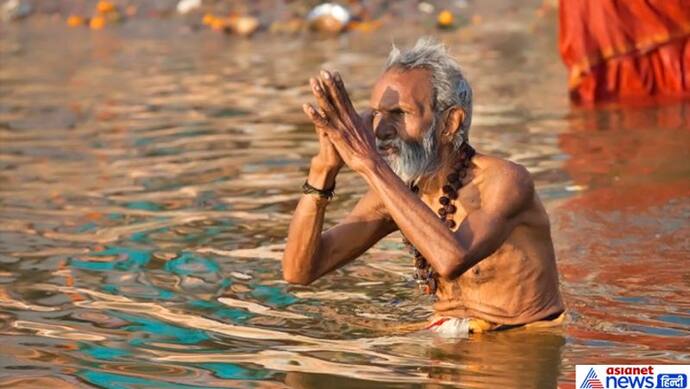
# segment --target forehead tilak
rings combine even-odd
[[[431,83],[431,77],[427,69],[400,70],[393,69],[384,73],[377,82],[373,90],[370,103],[373,108],[385,109],[398,106],[423,109],[425,105],[433,103],[433,91]]]

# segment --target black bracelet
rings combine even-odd
[[[334,189],[335,191],[335,186],[330,189],[319,189],[309,184],[307,179],[302,187],[303,194],[318,194],[319,197],[324,199],[331,200],[335,194]]]

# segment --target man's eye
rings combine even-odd
[[[395,109],[391,111],[390,110],[391,114],[396,115],[400,115],[404,114],[404,111],[400,109]]]

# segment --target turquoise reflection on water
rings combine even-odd
[[[164,208],[160,205],[153,202],[147,201],[133,201],[135,202],[130,202],[126,204],[126,207],[130,209],[135,209],[153,211],[158,211]]]
[[[101,287],[102,290],[108,293],[113,294],[115,295],[119,293],[120,288],[116,285],[112,284],[103,284]]]
[[[220,304],[217,303],[213,301],[205,300],[193,300],[188,303],[190,307],[201,309],[214,309],[220,307]]]
[[[192,385],[176,384],[164,382],[156,379],[149,379],[99,371],[87,370],[83,370],[78,375],[88,382],[101,387],[111,389],[125,389],[133,387],[149,387],[177,389],[199,388],[199,386]]]
[[[194,300],[187,303],[191,308],[200,309],[206,311],[219,318],[224,319],[228,319],[234,323],[242,323],[255,316],[251,313],[240,308],[230,308],[213,300]]]
[[[139,291],[138,293],[124,293],[121,287],[112,283],[102,284],[101,288],[104,292],[115,295],[126,295],[129,297],[133,297],[145,299],[150,300],[173,300],[177,295],[173,292],[168,290],[150,286],[143,291]]]
[[[263,285],[258,285],[251,292],[252,296],[270,305],[281,307],[287,306],[295,303],[299,301],[299,299],[285,292],[283,288]]]
[[[87,223],[81,226],[77,229],[77,232],[84,232],[93,231],[97,229],[99,227],[96,223],[90,222],[91,223]]]
[[[113,270],[116,264],[112,262],[95,262],[76,260],[71,260],[70,264],[73,268],[78,269],[96,271],[104,271]]]
[[[131,353],[122,349],[118,349],[86,343],[87,342],[80,342],[79,346],[79,350],[92,357],[101,360],[113,360],[119,357],[126,356]]]
[[[210,339],[208,335],[205,331],[189,328],[185,328],[166,323],[150,317],[127,314],[119,312],[113,312],[112,315],[130,323],[124,329],[131,332],[143,332],[147,338],[155,339],[160,338],[167,339],[171,339],[183,344],[195,344]]]
[[[185,252],[178,257],[167,262],[164,266],[165,270],[179,275],[189,275],[199,273],[216,273],[220,271],[220,267],[217,263],[209,259],[198,256],[192,253]]]
[[[170,229],[166,227],[162,228],[156,229],[151,230],[136,232],[130,235],[129,240],[139,243],[150,243],[150,239],[151,235],[168,231]]]
[[[124,255],[126,259],[105,262],[101,261],[91,261],[71,258],[69,263],[71,267],[78,269],[96,271],[102,271],[117,270],[126,271],[138,269],[147,265],[151,258],[151,251],[125,247],[112,246],[101,251],[97,251],[89,255],[99,257],[117,256]]]
[[[252,317],[252,315],[245,311],[240,309],[226,308],[222,308],[215,311],[214,312],[215,315],[221,318],[228,319],[232,321],[237,323],[241,323]]]
[[[205,369],[210,370],[219,378],[227,379],[258,380],[268,378],[273,375],[269,372],[264,370],[255,370],[241,367],[235,364],[227,363],[204,363],[199,366]]]
[[[168,300],[173,298],[175,297],[175,293],[171,291],[157,288],[158,292],[158,297],[162,299]]]

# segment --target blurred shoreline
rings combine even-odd
[[[313,34],[324,37],[334,37],[344,33],[373,33],[379,30],[411,29],[450,34],[469,35],[472,31],[498,24],[500,29],[507,31],[517,28],[527,28],[534,32],[541,30],[544,24],[554,23],[557,15],[557,6],[553,0],[526,0],[517,5],[504,0],[474,1],[465,0],[445,1],[419,1],[355,0],[336,2],[273,0],[269,1],[246,1],[157,0],[153,1],[133,0],[108,1],[104,0],[64,0],[49,2],[33,0],[7,0],[0,6],[4,28],[32,20],[39,23],[62,23],[68,27],[102,30],[145,21],[153,22],[157,20],[173,21],[189,32],[207,29],[226,34],[247,37],[269,33],[287,40],[305,34]]]

